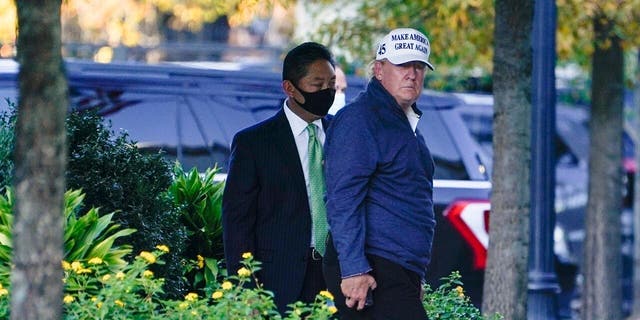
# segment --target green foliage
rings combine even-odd
[[[260,262],[254,260],[251,253],[243,254],[242,267],[234,273],[215,282],[202,294],[190,292],[177,299],[166,299],[162,297],[164,280],[155,276],[151,270],[152,265],[163,264],[162,257],[170,251],[166,245],[159,245],[151,252],[142,252],[129,263],[114,266],[100,259],[91,259],[85,263],[76,261],[72,263],[62,262],[65,273],[65,319],[149,319],[153,320],[194,319],[261,319],[314,320],[331,319],[336,310],[331,293],[324,291],[319,292],[314,302],[309,304],[298,302],[291,303],[285,315],[279,314],[273,300],[273,293],[264,289],[256,280],[255,275],[260,269]],[[447,282],[434,291],[426,285],[423,303],[430,319],[498,320],[504,318],[497,314],[489,317],[483,317],[464,294],[459,274],[455,272],[444,280]],[[0,285],[0,318],[7,318],[9,313],[9,292],[6,285]],[[249,282],[258,283],[254,288],[246,288]],[[192,265],[198,261],[191,261]]]
[[[64,244],[65,252],[64,256],[66,261],[80,261],[95,258],[99,258],[112,266],[116,266],[125,264],[123,257],[131,252],[131,246],[128,245],[114,246],[114,243],[118,238],[125,237],[134,233],[135,229],[121,229],[119,224],[112,223],[113,213],[100,216],[97,208],[91,208],[87,213],[80,217],[76,217],[76,213],[81,209],[84,197],[80,190],[72,190],[65,193],[65,221]]]
[[[607,47],[612,44],[606,41],[602,42],[594,37],[593,25],[596,19],[607,20],[613,24],[612,32],[622,40],[623,49],[630,49],[640,45],[640,33],[638,32],[640,17],[640,0],[633,0],[616,2],[612,1],[591,1],[561,0],[556,3],[558,8],[557,45],[558,57],[561,63],[570,61],[579,65],[587,72],[591,66],[592,56],[596,45]]]
[[[0,186],[7,186],[11,184],[14,166],[12,158],[14,146],[14,132],[16,116],[16,104],[7,99],[6,102],[9,108],[8,111],[3,111],[0,115]]]
[[[7,288],[1,283],[0,284],[0,318],[5,319],[9,319],[10,309],[10,305],[9,292]],[[8,282],[8,278],[4,281]]]
[[[307,8],[314,20],[311,24],[318,26],[303,36],[330,46],[339,57],[357,69],[359,74],[363,74],[368,62],[374,59],[377,41],[390,30],[399,27],[411,27],[423,32],[430,38],[432,51],[431,59],[436,67],[437,73],[458,79],[490,75],[492,67],[494,10],[492,1],[484,0],[457,0],[440,2],[437,6],[428,1],[374,0],[355,3],[347,0],[338,0],[327,4],[327,0],[320,4],[307,4]],[[333,10],[320,10],[328,6]],[[442,89],[442,87],[430,87],[434,89]],[[326,17],[337,17],[330,20]]]
[[[180,213],[183,222],[187,228],[189,238],[184,257],[188,260],[195,260],[196,264],[187,264],[186,273],[188,279],[194,288],[210,287],[217,279],[220,273],[219,263],[224,256],[224,252],[222,240],[221,206],[224,182],[214,180],[216,172],[220,171],[216,168],[208,169],[201,175],[195,167],[186,173],[178,162],[174,167],[174,181],[168,191]]]
[[[223,258],[224,254],[222,240],[222,224],[221,220],[222,202],[222,196],[224,188],[224,181],[214,181],[215,175],[219,170],[215,168],[206,170],[201,176],[196,167],[185,173],[179,163],[174,166],[174,181],[169,188],[169,192],[173,199],[175,206],[179,209],[182,219],[187,227],[190,239],[186,255],[193,259],[197,254],[217,259]]]
[[[9,276],[11,268],[10,264],[12,257],[12,240],[13,213],[14,198],[10,188],[6,188],[4,197],[0,195],[0,285],[9,285]]]
[[[80,190],[66,192],[64,196],[65,203],[64,256],[66,261],[86,261],[98,258],[114,267],[125,264],[124,257],[132,251],[129,245],[113,245],[116,239],[128,236],[136,231],[132,229],[121,229],[119,225],[112,222],[113,213],[98,217],[98,209],[92,208],[83,215],[79,215],[84,196]],[[8,187],[5,191],[5,195],[0,197],[0,279],[8,279],[9,277],[12,254],[12,233],[14,197],[12,188]],[[0,284],[8,285],[8,280],[5,284],[0,280]]]
[[[162,299],[163,279],[156,277],[150,269],[154,265],[162,263],[161,257],[169,251],[168,247],[159,244],[153,252],[141,252],[132,262],[119,267],[115,270],[106,262],[96,259],[85,263],[63,264],[65,272],[64,279],[66,283],[64,301],[65,314],[64,319],[141,319],[158,320],[209,319],[213,320],[224,319],[318,319],[329,319],[336,310],[331,306],[333,297],[326,291],[319,292],[314,303],[309,304],[299,303],[292,304],[286,318],[279,314],[273,300],[273,294],[260,287],[249,289],[244,286],[252,279],[252,275],[259,269],[259,265],[249,254],[243,261],[244,267],[235,275],[229,276],[218,283],[205,295],[190,292],[178,299]],[[9,306],[9,291],[3,286],[0,290],[0,318],[8,318]]]
[[[470,301],[469,297],[464,295],[463,283],[460,281],[461,275],[455,270],[450,276],[443,278],[444,283],[435,290],[432,290],[429,285],[424,285],[425,295],[423,299],[423,304],[430,319],[453,320],[465,319],[466,320],[498,320],[504,318],[498,314],[488,317],[484,317],[480,312]]]
[[[160,262],[156,258],[165,252],[159,249],[152,252],[145,251],[136,256],[132,264],[126,264],[115,271],[108,264],[103,262],[91,264],[86,267],[82,265],[71,265],[65,266],[65,283],[67,283],[64,300],[65,306],[65,319],[160,319],[158,304],[164,283],[163,279],[154,277],[153,272],[149,270],[150,266]]]
[[[161,154],[142,154],[125,133],[117,135],[102,123],[102,118],[94,112],[69,113],[67,121],[69,148],[69,161],[66,176],[69,188],[81,189],[86,193],[85,203],[89,206],[98,207],[107,212],[117,212],[112,218],[126,228],[136,229],[139,233],[130,241],[134,251],[150,250],[156,243],[163,243],[171,247],[172,251],[166,258],[167,264],[161,268],[154,267],[159,276],[164,277],[166,285],[165,292],[172,296],[181,296],[185,290],[186,284],[182,276],[181,256],[184,250],[187,239],[186,230],[180,220],[180,214],[174,207],[166,191],[172,183],[171,166],[163,158]]]

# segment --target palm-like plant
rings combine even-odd
[[[11,227],[13,223],[13,217],[12,213],[13,203],[13,196],[11,188],[5,188],[5,196],[0,196],[0,279],[5,279],[5,281],[0,281],[0,284],[7,286],[10,272],[10,263],[12,254],[11,233]]]
[[[187,258],[199,261],[195,269],[202,269],[193,273],[193,284],[196,285],[204,280],[205,287],[214,282],[219,273],[218,265],[224,254],[222,239],[221,206],[224,182],[214,180],[219,168],[209,168],[201,175],[196,167],[185,173],[180,164],[176,163],[174,167],[174,182],[169,188],[169,193],[172,197],[175,205],[180,211],[182,219],[187,227],[189,236],[189,243],[187,249]]]
[[[84,195],[80,190],[70,190],[65,193],[65,218],[66,223],[64,237],[65,261],[79,261],[94,258],[99,258],[111,266],[117,266],[125,264],[123,257],[131,252],[131,245],[126,245],[114,246],[114,241],[121,237],[127,236],[137,231],[131,228],[121,229],[119,224],[111,223],[115,212],[100,216],[98,208],[91,208],[88,212],[81,216],[77,217],[78,212],[82,206]]]
[[[135,229],[120,229],[120,225],[112,223],[114,212],[100,217],[97,208],[91,208],[85,215],[78,216],[79,212],[82,207],[84,196],[80,190],[70,190],[65,193],[65,206],[64,257],[65,261],[86,261],[93,258],[99,258],[109,266],[114,267],[126,264],[124,257],[131,252],[131,246],[127,245],[116,246],[112,245],[116,239],[135,233]],[[11,188],[7,187],[4,195],[0,195],[0,279],[9,279],[12,251],[12,242],[11,237],[13,217],[14,196]]]

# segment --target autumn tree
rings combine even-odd
[[[201,32],[204,25],[215,21],[221,17],[228,17],[230,27],[246,26],[256,18],[270,18],[276,8],[291,7],[295,0],[271,0],[265,1],[243,0],[213,1],[189,0],[152,0],[148,1],[132,0],[107,0],[99,1],[69,0],[63,2],[61,13],[62,19],[62,40],[66,43],[76,43],[96,45],[112,48],[120,46],[132,47],[134,46],[151,47],[159,46],[164,38],[161,31],[166,28],[178,31],[183,31],[196,33]],[[16,36],[14,0],[0,0],[0,34],[0,57],[11,57]]]
[[[495,4],[496,11],[494,36],[495,48],[493,76],[494,96],[494,131],[493,138],[494,160],[492,177],[491,216],[490,224],[491,240],[489,245],[483,299],[483,310],[485,314],[501,313],[507,319],[526,319],[528,259],[529,242],[530,184],[530,173],[531,101],[532,61],[531,38],[533,18],[533,1],[518,2],[498,0]]]
[[[423,31],[431,40],[432,55],[431,59],[439,72],[432,75],[439,78],[429,79],[428,87],[435,89],[450,87],[450,82],[445,77],[464,78],[491,74],[493,51],[493,22],[494,12],[493,1],[485,0],[461,0],[441,1],[436,4],[426,1],[403,1],[381,0],[361,1],[338,0],[334,1],[299,1],[313,22],[299,21],[300,27],[317,26],[297,37],[317,41],[328,46],[348,64],[354,65],[358,72],[362,73],[368,62],[374,59],[374,49],[376,42],[392,29],[400,27],[411,27]]]
[[[595,0],[587,1],[562,0],[558,2],[559,21],[558,26],[559,30],[558,53],[561,58],[572,57],[577,64],[590,69],[591,75],[591,108],[590,123],[589,184],[587,212],[585,221],[586,231],[584,261],[584,295],[582,299],[582,313],[584,319],[618,319],[622,318],[621,303],[621,258],[619,250],[621,233],[620,224],[622,189],[622,131],[624,127],[623,97],[625,84],[624,63],[624,52],[640,44],[640,33],[637,32],[640,19],[640,0],[599,1]],[[640,239],[640,235],[636,234],[634,239]]]
[[[16,132],[14,188],[16,197],[13,233],[13,268],[11,276],[11,319],[60,319],[62,312],[63,274],[61,264],[63,256],[63,197],[65,190],[66,141],[65,130],[65,119],[67,107],[67,84],[63,69],[60,38],[60,1],[17,1],[17,11],[19,31],[18,43],[19,79],[19,99]]]
[[[622,191],[622,166],[623,88],[623,56],[620,38],[612,32],[615,22],[598,13],[593,19],[595,41],[599,43],[594,52],[592,66],[592,74],[590,131],[589,174],[589,197],[585,222],[586,229],[584,274],[583,319],[622,319],[621,255],[619,250],[621,237],[620,222]]]

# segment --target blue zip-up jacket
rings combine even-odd
[[[343,279],[344,278],[372,271],[365,254],[375,255],[389,260],[417,273],[423,278],[430,260],[435,224],[432,199],[434,164],[431,154],[419,132],[414,133],[403,110],[377,79],[372,78],[365,91],[336,115],[327,133],[325,144],[325,162],[327,193],[327,216],[334,243],[337,250]],[[420,115],[420,111],[413,105],[414,111]]]

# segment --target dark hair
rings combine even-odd
[[[298,85],[300,79],[307,75],[308,70],[308,66],[319,59],[323,59],[329,61],[334,68],[335,66],[335,62],[332,54],[326,47],[318,43],[312,42],[306,42],[299,45],[288,52],[284,60],[283,66],[282,79],[291,81],[294,85]]]

